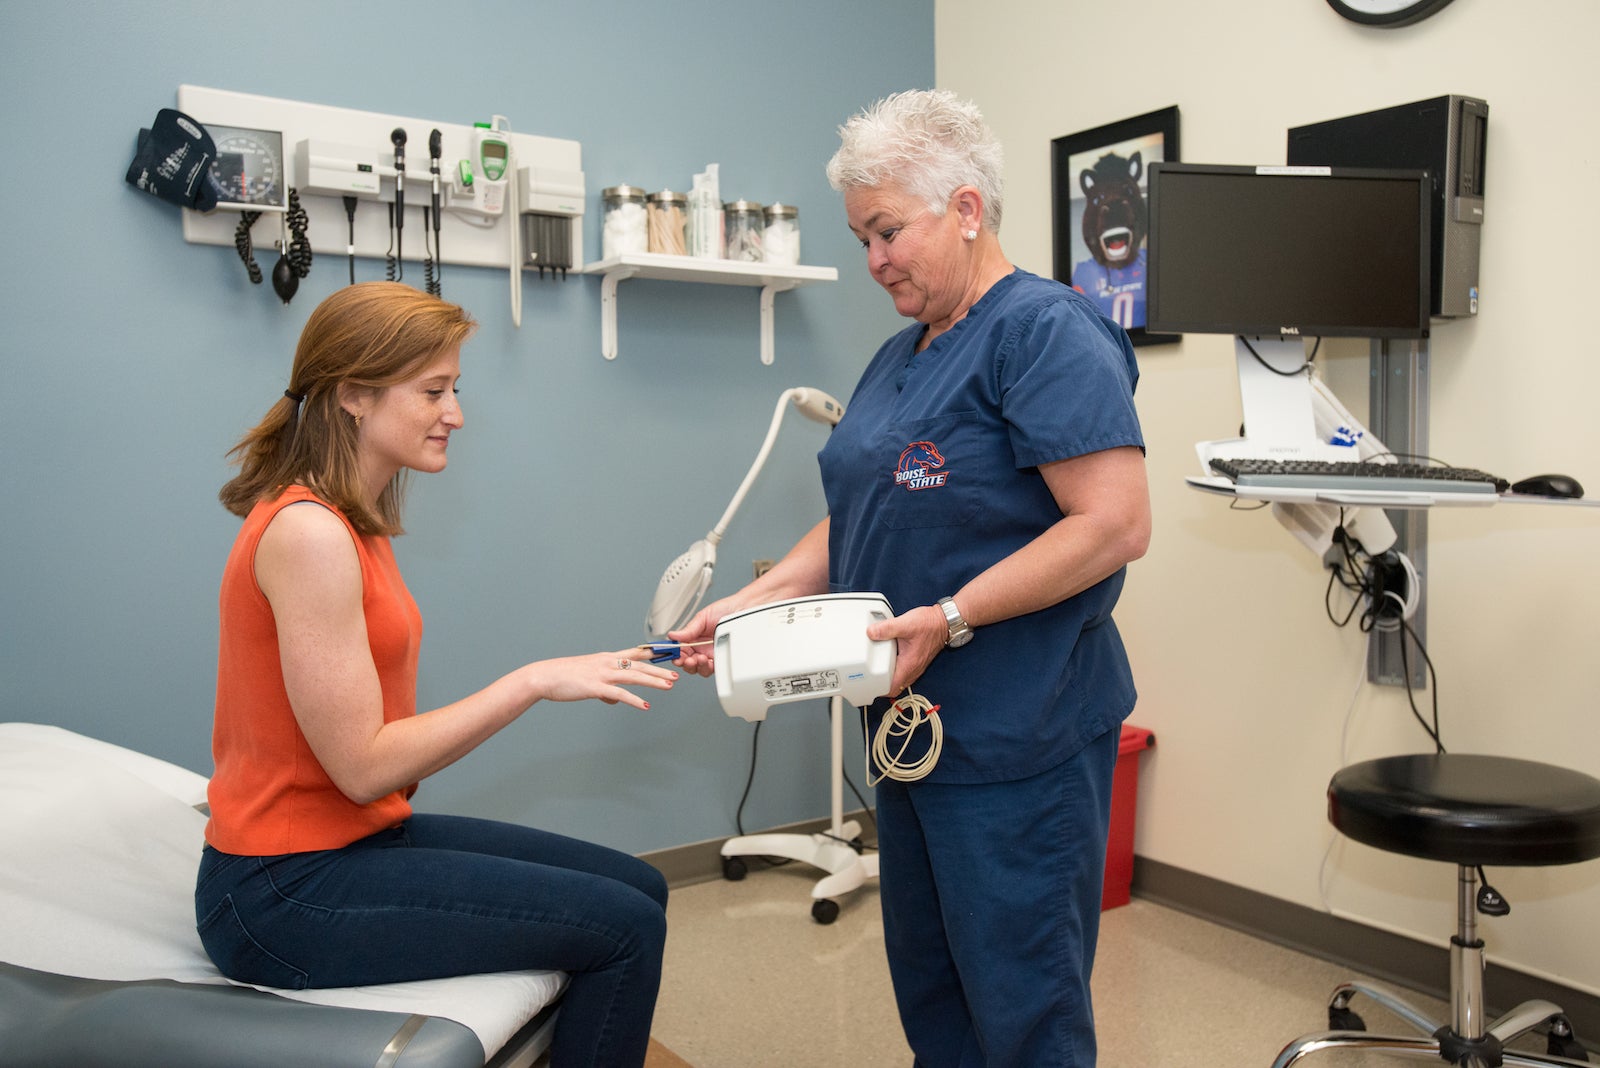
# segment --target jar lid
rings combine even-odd
[[[723,204],[724,211],[735,213],[751,213],[760,214],[764,208],[760,203],[746,200],[734,200]]]
[[[775,202],[765,207],[765,215],[769,218],[795,218],[798,214],[798,209],[795,205],[784,204],[780,202]]]
[[[648,195],[647,201],[657,203],[685,203],[689,200],[687,194],[666,190]]]
[[[602,197],[606,199],[643,199],[646,195],[645,189],[624,184],[602,189]]]

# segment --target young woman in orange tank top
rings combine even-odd
[[[669,690],[678,674],[615,651],[531,662],[446,707],[417,714],[416,669],[423,622],[392,555],[406,473],[443,471],[450,437],[464,422],[456,396],[461,346],[476,326],[461,308],[402,284],[375,282],[342,288],[318,306],[303,329],[286,393],[232,451],[241,468],[219,497],[245,520],[223,574],[210,824],[196,887],[196,921],[206,950],[223,973],[245,983],[292,988],[362,985],[508,970],[549,969],[570,973],[550,1054],[560,1066],[643,1064],[665,943],[666,882],[653,867],[617,850],[495,820],[413,813],[409,802],[418,782],[471,752],[538,701],[598,700],[649,708],[633,688]]]

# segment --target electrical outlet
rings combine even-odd
[[[775,561],[771,559],[757,559],[753,561],[753,578],[758,579],[774,567]]]

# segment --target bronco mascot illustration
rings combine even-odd
[[[945,459],[933,442],[924,440],[911,443],[901,453],[896,467],[895,480],[897,485],[911,491],[943,486],[948,478],[948,472],[943,470]]]
[[[1144,245],[1147,223],[1146,205],[1139,181],[1143,173],[1142,154],[1136,151],[1127,158],[1108,152],[1091,167],[1081,170],[1078,181],[1086,198],[1081,227],[1082,239],[1092,258],[1075,264],[1070,285],[1093,300],[1101,311],[1127,330],[1145,325],[1146,252]]]

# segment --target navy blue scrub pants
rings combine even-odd
[[[1100,916],[1112,786],[1120,734],[1114,727],[1058,766],[1024,780],[982,784],[900,783],[885,779],[875,787],[880,844],[880,888],[889,966],[904,1032],[921,1068],[1093,1068],[1096,1056],[1090,984]]]
[[[659,985],[666,930],[667,884],[655,867],[617,850],[514,824],[444,815],[415,815],[403,824],[340,849],[266,857],[236,856],[205,847],[197,879],[196,910],[201,942],[222,974],[246,983],[294,989],[352,986],[524,969],[562,970],[570,973],[552,1041],[551,1060],[557,1066],[642,1066]]]

